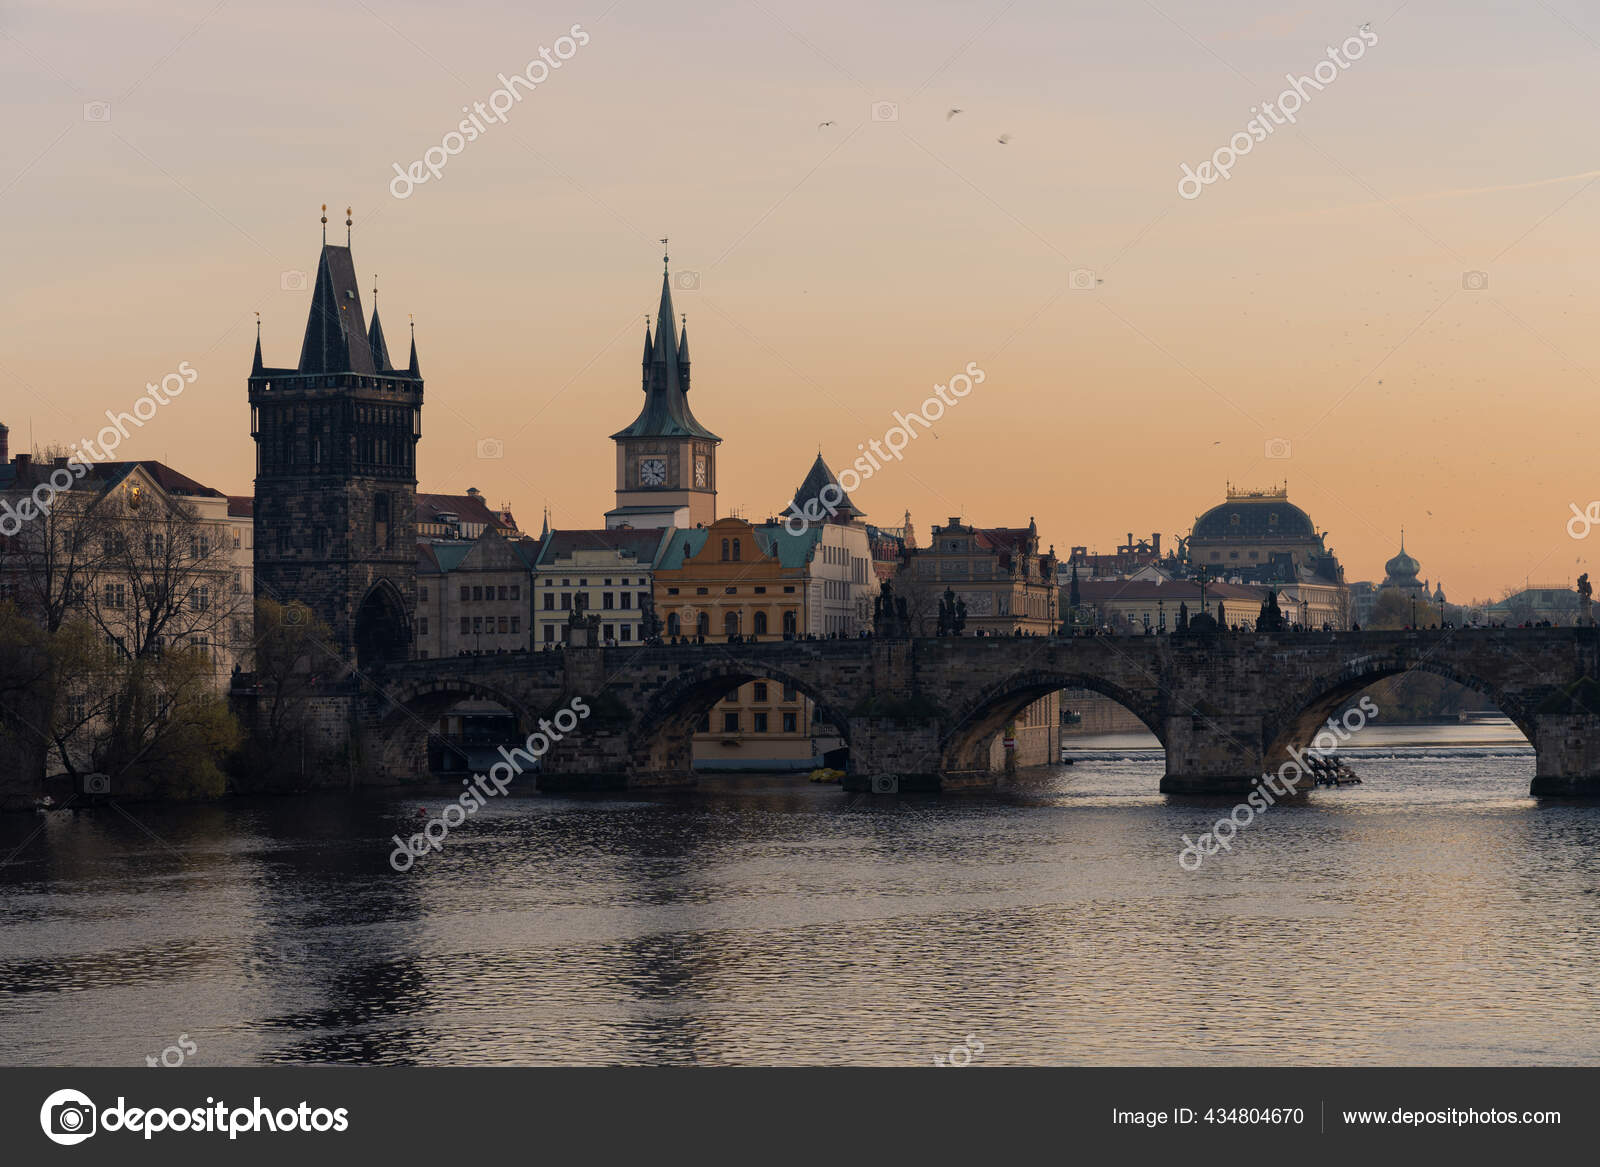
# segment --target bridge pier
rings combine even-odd
[[[1536,719],[1533,736],[1536,753],[1536,771],[1529,793],[1535,797],[1600,798],[1600,716],[1585,712],[1556,714],[1540,714]]]
[[[1205,714],[1167,717],[1162,738],[1166,753],[1166,770],[1159,787],[1162,793],[1187,795],[1248,796],[1267,767],[1262,746],[1262,718],[1258,715]]]
[[[846,791],[872,793],[874,778],[895,778],[897,792],[936,792],[993,787],[997,775],[986,771],[953,772],[940,769],[940,722],[936,719],[913,719],[877,716],[849,718],[850,753],[847,773],[841,784]]]

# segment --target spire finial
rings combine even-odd
[[[255,313],[257,329],[257,338],[259,343],[261,335],[261,315],[258,309]]]
[[[352,208],[348,205],[346,210],[347,216],[346,222],[347,230],[347,249],[351,244],[351,230],[353,222],[352,215]]]
[[[378,278],[376,273],[374,271],[373,301],[374,305],[374,310],[376,313],[378,296]]]
[[[322,214],[321,218],[322,230],[322,242],[326,246],[326,226],[328,221],[326,213],[327,208],[327,204],[322,204]]]
[[[664,251],[663,258],[664,270],[669,266],[669,255],[667,254],[668,238],[664,237],[659,241],[662,243]]]

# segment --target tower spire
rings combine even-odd
[[[259,311],[255,311],[257,332],[252,372],[253,376],[261,374],[264,368],[261,344],[261,317]]]
[[[322,204],[322,214],[321,218],[322,230],[322,243],[326,247],[326,226],[328,221],[326,213],[327,208],[327,204]]]
[[[347,217],[346,221],[347,231],[347,248],[351,247],[351,229],[353,224],[352,213],[352,208],[347,205]]]

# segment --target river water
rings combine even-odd
[[[1178,865],[1182,835],[1199,836],[1229,805],[1163,798],[1159,748],[1142,738],[1079,740],[1072,765],[1027,773],[993,795],[872,797],[785,776],[707,776],[696,792],[595,798],[513,793],[492,801],[404,875],[390,868],[391,835],[412,833],[451,793],[246,800],[186,809],[138,806],[0,819],[0,890],[0,1064],[143,1065],[148,1056],[211,1065],[275,1063],[494,1064],[929,1064],[937,1057],[985,1064],[1592,1064],[1600,1060],[1600,807],[1535,803],[1526,794],[1535,760],[1522,738],[1507,725],[1369,728],[1345,754],[1365,783],[1269,810],[1193,873]]]

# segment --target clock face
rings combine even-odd
[[[708,486],[708,459],[703,455],[697,455],[695,461],[695,485],[702,488]]]
[[[664,460],[659,458],[648,458],[641,461],[640,466],[640,479],[642,484],[649,486],[659,486],[664,484],[666,480],[666,465]]]

